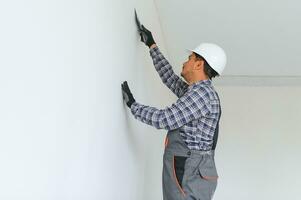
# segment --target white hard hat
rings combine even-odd
[[[193,50],[187,49],[188,50],[193,52],[203,57],[212,68],[213,68],[220,76],[223,71],[225,67],[227,60],[226,54],[225,53],[223,49],[219,46],[215,44],[211,43],[202,43]]]

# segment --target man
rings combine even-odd
[[[201,44],[193,50],[189,58],[183,65],[181,76],[187,81],[185,82],[178,76],[173,71],[172,67],[160,51],[153,38],[151,32],[142,25],[141,40],[150,48],[150,52],[155,68],[163,82],[179,99],[170,106],[163,109],[159,109],[141,104],[135,101],[126,81],[122,85],[123,97],[135,118],[158,129],[164,129],[169,130],[165,139],[165,147],[163,159],[163,171],[162,176],[163,200],[207,200],[211,200],[216,189],[218,176],[215,164],[214,155],[218,135],[219,123],[221,112],[220,101],[217,93],[212,85],[211,79],[221,74],[226,64],[226,56],[224,51],[218,46],[214,44],[206,43]]]

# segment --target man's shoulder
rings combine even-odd
[[[200,96],[209,100],[216,100],[218,99],[217,92],[213,86],[211,85],[198,85],[198,86],[191,89],[194,92],[198,93]]]

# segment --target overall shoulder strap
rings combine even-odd
[[[212,150],[215,150],[217,143],[219,131],[219,124],[220,118],[222,113],[220,100],[218,95],[216,92],[219,102],[219,110],[220,112],[217,124],[213,138],[213,141]]]

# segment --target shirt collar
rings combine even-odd
[[[196,87],[200,85],[211,85],[212,81],[209,79],[205,79],[207,80],[201,80],[194,83],[190,85],[189,86],[188,88],[189,90]]]

